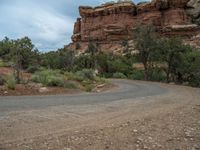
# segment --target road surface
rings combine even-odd
[[[123,80],[111,80],[118,87],[106,92],[100,93],[81,93],[77,95],[43,96],[2,97],[0,97],[0,150],[95,150],[128,150],[132,149],[149,150],[164,150],[168,149],[185,150],[196,150],[200,149],[200,89],[189,87],[150,82]]]
[[[72,95],[50,96],[32,96],[4,97],[0,97],[0,116],[2,116],[9,112],[22,110],[37,109],[43,109],[48,107],[64,105],[78,105],[89,104],[102,103],[116,101],[133,98],[149,96],[162,94],[167,92],[169,90],[156,84],[154,84],[146,82],[135,82],[127,80],[112,80],[113,83],[119,87],[115,90],[111,92],[99,93],[84,93],[76,95]]]

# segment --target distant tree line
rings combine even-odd
[[[97,43],[89,41],[87,50],[82,54],[77,56],[74,50],[59,49],[56,51],[42,53],[37,50],[28,37],[20,38],[22,39],[12,40],[7,37],[0,42],[0,57],[4,62],[8,62],[16,71],[16,78],[19,83],[20,81],[19,73],[21,69],[33,73],[43,68],[55,70],[59,69],[64,72],[76,72],[83,69],[92,69],[97,71],[100,76],[105,77],[125,78],[137,80],[145,80],[165,82],[174,82],[182,84],[183,83],[189,85],[200,87],[200,52],[192,50],[190,46],[184,44],[181,38],[175,37],[171,38],[161,37],[155,32],[155,27],[148,25],[140,25],[134,30],[132,39],[135,41],[135,49],[139,52],[133,54],[129,48],[128,41],[121,42],[124,47],[124,55],[116,55],[112,53],[104,53],[99,51]],[[143,64],[143,68],[132,67],[137,63]],[[80,45],[76,46],[80,48]]]

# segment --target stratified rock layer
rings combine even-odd
[[[84,42],[93,41],[101,43],[112,43],[118,41],[127,40],[131,40],[133,32],[132,31],[137,25],[144,24],[150,24],[154,25],[159,33],[163,35],[170,36],[174,35],[191,37],[199,33],[199,27],[196,25],[191,23],[191,18],[187,15],[186,6],[190,4],[190,8],[194,6],[194,3],[188,2],[191,0],[154,0],[150,3],[143,3],[136,5],[134,3],[125,1],[121,2],[110,2],[97,7],[81,6],[79,8],[80,18],[78,18],[74,26],[74,33],[71,40],[75,43],[79,43]],[[188,12],[192,15],[197,14],[197,10],[190,9]],[[195,2],[195,7],[197,5]],[[192,0],[190,1],[196,1]]]

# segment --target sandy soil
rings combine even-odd
[[[162,84],[162,86],[170,89],[170,92],[161,95],[122,100],[108,103],[104,103],[89,105],[64,106],[49,107],[48,109],[21,111],[9,113],[5,116],[0,118],[0,150],[104,150],[108,149],[113,150],[138,150],[142,149],[149,150],[196,150],[200,149],[200,89],[180,86]]]

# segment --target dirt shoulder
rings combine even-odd
[[[106,103],[92,105],[70,106],[63,105],[41,110],[32,110],[17,112],[13,112],[0,119],[0,149],[5,150],[27,150],[31,149],[44,150],[48,149],[57,150],[102,150],[106,149],[117,150],[144,149],[148,150],[161,149],[191,150],[200,149],[200,89],[194,89],[196,88],[161,84],[166,88],[171,89],[167,94],[130,99]]]
[[[0,86],[0,96],[26,96],[43,95],[65,95],[76,94],[84,92],[82,89],[72,89],[61,87],[45,87],[40,84],[32,83],[28,83],[30,84],[20,84],[16,85],[16,86],[15,90],[8,89],[8,88],[4,86]],[[103,84],[100,84],[95,87],[92,92],[102,92],[109,91],[113,89],[117,88],[117,86],[111,83],[107,83]]]

